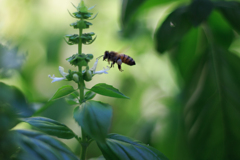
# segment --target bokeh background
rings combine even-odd
[[[186,121],[187,112],[184,108],[186,98],[182,94],[186,81],[190,77],[179,75],[182,66],[176,66],[170,57],[174,57],[167,52],[161,55],[155,48],[154,33],[166,18],[177,6],[190,3],[190,1],[166,1],[149,3],[139,2],[138,10],[134,16],[134,21],[123,30],[126,26],[122,20],[125,15],[124,5],[128,1],[112,0],[103,0],[99,1],[85,0],[87,6],[97,5],[92,11],[98,14],[97,18],[92,21],[93,25],[85,32],[95,32],[97,38],[93,44],[83,46],[83,53],[92,53],[95,58],[104,54],[105,50],[114,51],[123,51],[137,62],[135,66],[122,65],[124,72],[119,72],[116,66],[109,70],[108,74],[94,76],[93,81],[85,83],[88,89],[98,83],[106,83],[118,88],[122,93],[132,99],[128,100],[117,99],[98,95],[93,99],[100,100],[113,106],[113,117],[110,132],[125,135],[144,142],[158,149],[170,159],[209,159],[211,150],[226,152],[226,155],[215,156],[219,159],[224,159],[230,155],[231,159],[238,158],[236,154],[228,154],[227,147],[239,148],[239,140],[229,139],[230,133],[225,133],[223,142],[220,135],[223,131],[218,128],[214,131],[198,124],[191,132],[186,129],[189,121],[204,120],[204,114],[198,119],[198,114],[191,114]],[[28,102],[34,110],[41,108],[62,85],[72,84],[77,89],[76,83],[64,81],[52,83],[48,75],[60,76],[58,66],[63,66],[66,70],[77,70],[65,60],[77,51],[77,45],[71,46],[67,45],[62,38],[66,35],[79,32],[71,27],[70,23],[77,21],[69,15],[67,10],[74,13],[75,9],[71,3],[77,5],[80,0],[50,0],[40,0],[36,1],[30,0],[0,0],[0,41],[1,45],[0,52],[0,82],[16,87],[23,92]],[[76,133],[80,135],[81,130],[73,118],[73,110],[75,106],[68,105],[64,99],[59,99],[50,104],[47,109],[40,113],[39,116],[45,116],[59,121],[70,127]],[[226,48],[239,58],[240,52],[240,39],[238,34],[223,18],[219,13],[214,12],[209,19],[214,19],[213,23],[219,23],[213,30],[220,33],[231,33],[230,37],[222,35],[222,41],[230,39]],[[223,118],[215,119],[213,126],[229,123],[223,130],[228,130],[229,126],[235,128],[234,135],[240,134],[239,127],[239,103],[236,101],[236,111],[231,122]],[[189,33],[181,43],[185,45],[181,51],[190,50],[196,45],[193,41],[200,42],[192,35],[199,35],[201,29],[194,27]],[[65,143],[78,155],[80,151],[80,147],[75,139],[65,140],[60,139]],[[94,142],[88,147],[87,158],[102,155]],[[108,65],[106,61],[99,61],[97,71]],[[31,128],[28,124],[22,123],[14,128]],[[188,59],[182,59],[182,63],[186,65],[187,70],[193,66],[188,66]],[[214,132],[212,141],[203,137]],[[203,125],[211,122],[207,115]],[[210,145],[200,145],[207,139]],[[203,127],[208,132],[201,132]],[[194,112],[202,112],[197,108]],[[215,111],[211,111],[211,115],[214,116]],[[222,145],[221,149],[214,146]],[[94,59],[89,65],[94,65]],[[194,136],[199,134],[200,136],[194,139]],[[202,48],[199,43],[197,48]],[[186,74],[192,74],[186,70]],[[202,158],[197,156],[204,154]]]

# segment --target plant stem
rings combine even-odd
[[[80,93],[80,104],[83,102],[84,98],[84,82],[82,72],[82,66],[78,66],[79,74],[79,81],[78,86]],[[82,34],[82,30],[80,27],[79,32],[79,39],[78,50],[78,54],[82,54],[82,40],[81,38]]]
[[[79,99],[80,104],[84,102],[84,85],[85,87],[82,73],[82,66],[78,66],[79,74],[79,81],[78,86],[80,94],[80,101]],[[81,149],[80,158],[81,160],[85,160],[86,152],[88,145],[87,138],[82,128],[82,136],[80,144],[81,144]],[[82,40],[81,38],[82,34],[82,30],[83,29],[79,28],[79,39],[78,50],[78,54],[82,54]]]
[[[85,160],[87,148],[89,144],[86,137],[85,133],[82,129],[82,136],[81,147],[81,151],[80,155],[81,153],[80,158],[81,160]]]

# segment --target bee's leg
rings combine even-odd
[[[122,60],[120,59],[117,60],[118,68],[122,73],[123,70],[121,68]]]
[[[118,67],[119,71],[123,72],[122,71],[124,70],[121,69],[121,65],[118,64]]]
[[[111,66],[110,68],[114,67],[115,62],[113,62],[112,61]]]

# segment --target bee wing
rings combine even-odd
[[[129,47],[124,47],[117,53],[122,54],[124,53],[131,48],[131,46],[127,46]]]

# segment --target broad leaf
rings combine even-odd
[[[226,19],[233,27],[235,29],[239,32],[240,32],[240,20],[239,22],[240,16],[240,3],[238,2],[233,1],[225,2],[227,1],[222,1],[220,2],[215,2],[216,7],[222,14]]]
[[[68,85],[66,85],[62,87],[57,90],[57,91],[49,101],[55,100],[63,97],[66,96],[71,93],[75,91],[75,90],[72,86]]]
[[[126,96],[120,92],[119,91],[119,90],[110,85],[108,85],[104,83],[100,83],[98,84],[97,84],[90,89],[92,91],[99,94],[106,96],[118,98],[124,98],[128,99],[130,98]]]
[[[72,99],[66,98],[66,102],[71,105],[75,105],[79,104],[78,100],[76,99]]]
[[[95,158],[88,159],[91,160],[104,160],[106,159],[102,156]]]
[[[168,160],[162,153],[154,148],[140,142],[124,136],[116,134],[109,134],[107,138],[106,143],[98,143],[98,145],[103,154],[106,159],[107,160],[118,160],[116,159],[123,160]]]
[[[128,23],[129,19],[131,19],[131,17],[132,17],[135,12],[136,14],[137,9],[147,0],[123,0],[122,5],[122,13],[121,17],[122,21],[123,24]]]
[[[28,117],[32,115],[34,111],[27,102],[25,97],[23,93],[20,90],[13,86],[9,86],[1,82],[0,83],[0,104],[9,104],[10,106],[17,115],[21,117]]]
[[[180,42],[183,36],[190,30],[192,26],[188,18],[189,15],[186,7],[182,7],[178,8],[170,14],[160,27],[157,30],[154,37],[156,42],[155,43],[157,51],[161,53],[169,49],[170,49],[179,42]]]
[[[76,107],[74,111],[74,117],[75,119],[82,128],[84,131],[86,133],[95,140],[100,142],[104,142],[106,137],[108,133],[109,128],[111,123],[112,112],[112,108],[110,105],[100,102],[91,100],[81,104],[81,106],[80,107]]]
[[[169,150],[173,150],[171,159],[178,159],[179,155],[182,159],[190,160],[215,159],[219,160],[232,159],[239,159],[240,155],[238,151],[240,148],[239,142],[240,136],[240,130],[238,126],[240,122],[239,114],[240,112],[240,102],[238,98],[240,96],[239,83],[240,78],[238,73],[240,68],[240,57],[227,51],[233,39],[233,34],[231,29],[218,12],[212,12],[206,23],[197,30],[193,29],[188,33],[178,45],[178,50],[176,50],[173,59],[176,66],[176,70],[181,72],[179,79],[184,79],[181,94],[178,99],[174,104],[174,109],[170,119],[175,119],[172,125],[172,131],[165,143],[179,143],[174,147],[160,146]],[[177,141],[172,139],[172,137],[177,137]],[[176,115],[176,111],[180,113]]]
[[[205,52],[203,57],[194,71],[195,71],[192,75],[192,81],[187,84],[183,94],[186,106],[184,109],[185,125],[185,132],[192,135],[188,139],[192,154],[201,159],[216,159],[220,160],[229,159],[236,159],[240,158],[239,148],[240,150],[240,129],[237,124],[240,124],[240,115],[239,117],[240,109],[240,101],[238,97],[240,96],[240,77],[238,73],[240,68],[240,58],[226,50],[217,47],[213,47]],[[210,150],[212,148],[216,148],[210,152],[212,153],[204,154],[206,150]],[[194,127],[194,132],[191,131]],[[195,90],[199,88],[197,92]],[[221,152],[217,151],[221,150]]]
[[[33,117],[29,118],[24,118],[23,121],[30,124],[31,125],[38,130],[42,132],[46,133],[50,135],[60,137],[58,138],[70,139],[74,137],[75,135],[71,129],[70,129],[65,125],[54,120],[48,118],[42,117]]]
[[[201,23],[207,19],[213,9],[213,3],[209,0],[194,0],[189,6],[189,11],[190,19],[193,25],[196,26],[200,25]]]
[[[16,144],[16,136],[14,132],[9,130],[13,127],[19,122],[17,118],[18,118],[16,114],[13,110],[8,104],[4,104],[0,103],[0,154],[0,159],[3,160],[9,160],[12,155],[18,150],[18,148]]]
[[[17,159],[24,160],[28,159],[39,160],[43,160],[41,159],[48,160],[78,160],[78,159],[69,149],[66,145],[59,141],[49,136],[43,134],[39,132],[23,130],[16,130],[18,134],[19,133],[18,137],[18,141],[20,149]]]
[[[89,100],[95,97],[96,93],[92,91],[87,91],[84,96],[85,99],[88,100]]]

